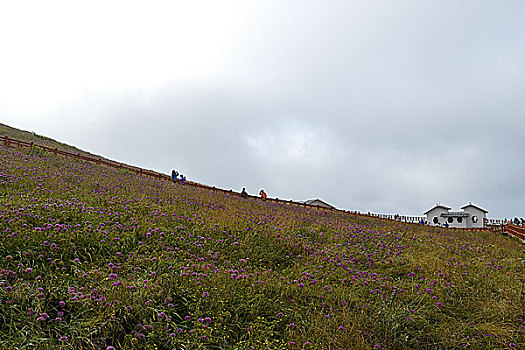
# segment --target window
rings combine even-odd
[[[439,220],[437,216],[434,216],[433,218],[433,222],[434,224],[438,224]]]
[[[462,223],[463,219],[462,217],[458,217],[457,220],[458,223]]]
[[[473,223],[477,223],[478,221],[478,217],[477,216],[473,216],[472,219]]]
[[[450,217],[446,220],[450,223],[453,223],[453,217]]]

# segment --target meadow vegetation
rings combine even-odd
[[[82,161],[61,158],[44,152],[0,147],[0,348],[5,349],[458,349],[525,349],[525,249],[518,240],[490,232],[468,232],[405,224],[282,203],[267,202],[144,177]]]

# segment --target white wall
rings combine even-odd
[[[461,222],[462,223],[458,222],[458,217],[453,217],[452,219],[452,223],[448,222],[448,217],[444,218],[443,217],[443,222],[447,222],[450,228],[466,228],[470,219],[469,217],[461,217]]]
[[[486,218],[486,214],[484,211],[480,210],[475,207],[471,206],[468,206],[463,208],[464,211],[469,213],[471,215],[470,216],[467,221],[468,221],[467,226],[468,228],[473,227],[483,227],[483,223],[485,216]],[[477,222],[473,222],[473,217],[477,217]]]
[[[443,213],[447,213],[449,211],[448,210],[441,207],[437,207],[427,212],[426,217],[426,219],[429,225],[433,226],[437,226],[438,224],[439,223],[434,223],[433,218],[436,217],[438,218],[438,222],[442,224],[442,225],[445,223],[446,219],[439,216]]]

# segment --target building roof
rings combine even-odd
[[[486,213],[488,213],[490,212],[478,206],[471,203],[468,204],[460,208],[463,209],[464,209],[468,207],[473,207]]]
[[[442,208],[446,210],[450,210],[451,208],[444,205],[441,205],[439,204],[435,206],[423,213],[426,214],[431,211],[437,208]]]
[[[331,208],[335,208],[335,207],[319,199],[310,199],[312,200],[307,200],[303,203],[310,205],[315,205],[326,206]]]

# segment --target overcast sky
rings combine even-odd
[[[471,201],[487,210],[491,218],[525,216],[525,1],[441,0],[279,1],[109,1],[22,1],[3,1],[0,6],[0,123],[36,132],[119,161],[165,172],[176,169],[192,180],[236,191],[244,187],[254,195],[263,187],[270,197],[300,200],[319,198],[338,207],[350,210],[419,215],[439,202],[457,209]]]

